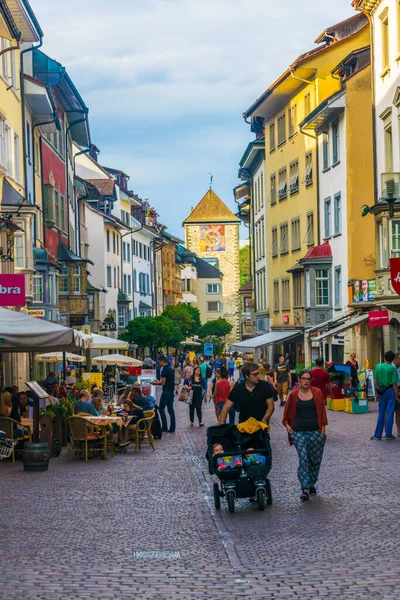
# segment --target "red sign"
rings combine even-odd
[[[391,284],[395,292],[399,295],[400,295],[400,258],[391,258],[390,261]]]
[[[289,315],[283,315],[282,318],[283,323],[288,324],[289,322]]]
[[[378,310],[374,311],[370,311],[368,314],[368,322],[370,327],[375,327],[380,326],[389,325],[389,315],[388,310]]]
[[[0,274],[0,306],[24,306],[26,302],[25,297],[25,278],[23,274]]]

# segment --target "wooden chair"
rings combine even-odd
[[[141,449],[141,444],[146,443],[151,447],[153,451],[155,450],[153,437],[151,429],[152,422],[155,416],[155,410],[148,410],[144,412],[145,417],[139,420],[136,424],[135,431],[134,429],[135,437],[135,452]]]
[[[6,437],[12,440],[12,442],[18,441],[19,442],[27,441],[30,442],[32,441],[32,433],[29,425],[22,424],[15,420],[8,417],[0,417],[0,429],[6,433]],[[16,428],[22,429],[26,429],[30,432],[28,434],[20,436],[15,436],[14,432]],[[16,449],[17,445],[12,452],[12,461],[15,462],[15,455],[17,452],[22,453],[24,449]]]
[[[71,434],[71,440],[67,455],[67,459],[69,458],[71,453],[81,452],[85,451],[85,460],[88,461],[89,450],[102,452],[105,461],[107,458],[107,433],[103,427],[100,431],[95,431],[93,426],[85,418],[78,416],[72,416],[67,419]]]

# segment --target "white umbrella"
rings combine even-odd
[[[201,346],[201,343],[188,339],[187,339],[183,341],[182,340],[181,345],[188,345],[197,346]]]
[[[99,356],[92,359],[93,363],[104,365],[131,366],[141,366],[143,365],[142,361],[126,356],[119,354],[111,354],[109,355]]]
[[[63,352],[53,352],[52,353],[40,354],[35,356],[35,360],[42,362],[51,363],[55,363],[63,360]],[[71,353],[65,353],[65,357],[66,361],[73,362],[82,363],[87,359],[83,356]]]
[[[99,349],[122,350],[128,350],[129,346],[128,342],[122,340],[101,335],[94,333],[92,333],[88,336],[80,331],[75,330],[75,332],[80,334],[80,335],[84,340],[89,336],[91,341],[90,345],[90,349]]]

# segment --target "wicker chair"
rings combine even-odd
[[[26,441],[31,442],[32,440],[32,433],[29,425],[22,424],[15,420],[8,417],[0,417],[0,429],[6,433],[6,437],[12,440],[12,442],[19,441],[17,442],[22,442]],[[16,428],[25,429],[29,430],[29,434],[20,436],[15,436],[14,432]],[[22,454],[23,450],[22,448],[18,449],[15,447],[12,452],[12,461],[15,462],[15,454],[18,452]]]
[[[152,422],[155,416],[155,410],[148,410],[144,412],[145,417],[139,420],[136,424],[134,432],[135,436],[135,452],[141,449],[141,444],[146,443],[151,447],[153,451],[155,450],[152,432],[151,433],[151,428]]]
[[[88,461],[89,450],[102,452],[105,461],[107,458],[107,432],[103,429],[97,433],[93,427],[85,418],[78,416],[72,416],[67,419],[71,434],[71,440],[67,455],[67,460],[72,453],[80,452],[79,453],[85,452],[85,460]]]

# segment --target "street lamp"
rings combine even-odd
[[[361,208],[363,209],[361,214],[362,218],[372,211],[373,212],[376,207],[382,206],[382,204],[387,204],[390,219],[394,217],[394,206],[397,201],[400,200],[400,173],[394,172],[381,173],[381,181],[382,197],[378,199],[377,203],[371,207],[365,204]]]

